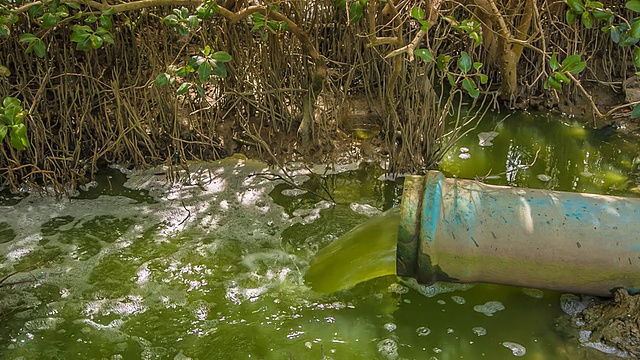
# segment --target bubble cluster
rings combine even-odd
[[[483,327],[473,327],[472,330],[474,334],[478,336],[482,336],[486,335],[487,332],[485,328]]]
[[[501,302],[497,301],[489,301],[482,305],[478,305],[474,306],[474,311],[481,313],[487,316],[493,316],[493,314],[499,311],[501,311],[505,309],[504,305]]]
[[[431,332],[430,328],[426,327],[418,327],[416,330],[416,334],[419,336],[428,336]]]
[[[397,359],[399,355],[398,352],[398,345],[396,341],[392,339],[384,339],[377,344],[378,351],[384,358],[389,360],[393,360]]]
[[[503,342],[502,345],[512,351],[513,355],[517,357],[521,357],[525,355],[526,353],[526,348],[523,346],[517,343],[513,342]]]

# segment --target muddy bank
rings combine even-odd
[[[590,332],[588,339],[594,342],[600,342],[605,345],[616,348],[635,358],[640,358],[640,296],[636,295],[632,296],[622,289],[618,289],[614,294],[614,298],[611,300],[597,303],[587,308],[576,316],[576,320],[584,324],[579,330]]]
[[[562,333],[569,334],[575,341],[579,341],[583,346],[595,349],[605,354],[614,355],[626,358],[640,358],[640,295],[629,295],[626,290],[619,289],[614,292],[614,297],[610,299],[605,299],[588,296],[580,296],[569,294],[564,294],[561,299],[561,307],[569,316],[560,319],[556,324],[556,329]]]

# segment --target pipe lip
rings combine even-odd
[[[399,276],[414,277],[418,268],[418,257],[420,241],[420,221],[424,188],[425,182],[425,178],[417,175],[407,175],[403,185],[403,191],[402,200],[400,206],[400,221],[397,238],[396,259],[396,274]]]
[[[419,237],[419,243],[417,259],[417,270],[416,279],[421,283],[428,284],[432,284],[439,280],[443,280],[447,278],[442,276],[442,271],[438,265],[437,243],[436,232],[440,218],[445,178],[441,172],[437,171],[428,171],[424,178],[424,194],[421,205]]]

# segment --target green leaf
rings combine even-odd
[[[547,83],[552,87],[556,89],[561,90],[562,88],[562,84],[555,79],[555,78],[551,76],[547,79]]]
[[[568,71],[578,63],[580,62],[580,55],[571,55],[563,60],[562,65],[563,70]]]
[[[559,69],[561,67],[557,60],[557,56],[556,53],[553,53],[550,60],[550,63],[549,63],[552,70],[555,71]]]
[[[451,59],[451,56],[449,55],[440,54],[437,58],[437,63],[436,61],[437,66],[440,71],[444,71],[447,67],[448,69],[448,65]]]
[[[208,81],[212,72],[212,70],[211,66],[209,62],[206,61],[201,64],[200,65],[198,69],[199,80],[202,84]]]
[[[633,36],[635,38],[640,38],[640,21],[635,21],[637,22],[634,22],[631,28],[631,36]]]
[[[80,43],[86,41],[90,35],[89,31],[90,32],[92,32],[92,29],[88,26],[80,26],[76,25],[72,27],[73,31],[71,37],[71,41],[73,42]]]
[[[425,11],[422,8],[418,7],[413,7],[411,11],[411,16],[415,19],[417,20],[421,20],[425,19],[426,15]]]
[[[578,14],[582,14],[584,12],[585,8],[585,7],[581,0],[566,0],[566,2],[570,8]]]
[[[469,33],[469,37],[475,41],[475,46],[479,46],[482,42],[482,34],[481,36],[478,32],[472,31],[474,32]]]
[[[488,80],[488,76],[485,74],[480,73],[479,75],[478,73],[478,75],[480,79],[481,84],[487,84]]]
[[[109,31],[105,28],[100,26],[100,27],[97,28],[95,32],[96,35],[102,36],[109,33]]]
[[[344,10],[346,7],[346,0],[334,0],[334,5],[340,9],[340,10]]]
[[[11,75],[10,69],[5,66],[0,64],[0,76],[2,76],[7,77]]]
[[[450,85],[452,86],[456,86],[455,80],[453,75],[449,73],[447,74],[447,78],[448,80]]]
[[[192,85],[191,83],[185,82],[177,89],[176,94],[179,95],[186,93],[191,87]]]
[[[193,15],[190,15],[188,19],[190,27],[193,28],[197,27],[197,24],[198,26],[200,20],[199,19],[197,16]]]
[[[201,98],[204,98],[206,96],[204,88],[198,85],[196,85],[196,89],[198,94]]]
[[[115,12],[115,8],[113,7],[111,7],[107,9],[102,12],[102,15],[109,16],[113,15]]]
[[[632,1],[628,1],[625,5],[625,7],[635,12],[639,12],[640,14],[640,0],[630,0]]]
[[[181,67],[177,69],[175,73],[176,76],[184,78],[185,77],[188,75],[187,68],[188,67]]]
[[[638,38],[631,36],[626,36],[626,34],[620,42],[619,45],[623,47],[628,46],[635,45],[639,40]]]
[[[24,124],[13,125],[10,135],[10,142],[13,147],[18,150],[22,150],[30,144],[26,138],[26,132],[27,130]]]
[[[55,26],[57,24],[58,20],[57,16],[51,13],[46,13],[42,16],[41,21],[42,19],[42,24],[41,24],[43,28],[51,28]]]
[[[174,14],[170,14],[163,18],[163,23],[167,26],[173,27],[173,26],[177,25],[179,21],[178,17]]]
[[[109,33],[106,33],[101,36],[103,40],[105,43],[114,44],[114,40],[113,36]]]
[[[211,57],[213,59],[219,62],[230,62],[232,59],[231,55],[226,52],[222,51],[218,51],[214,53],[213,53]]]
[[[590,29],[593,27],[593,19],[590,12],[585,12],[587,11],[583,12],[581,18],[582,18],[582,22],[585,27],[585,28]]]
[[[558,82],[565,83],[569,83],[570,81],[570,80],[565,74],[560,72],[557,72],[553,74],[553,76]]]
[[[87,17],[84,21],[85,23],[89,23],[90,24],[95,23],[98,19],[98,17],[92,14],[91,15]]]
[[[205,56],[209,56],[211,53],[211,47],[208,45],[206,45],[202,51],[202,52]]]
[[[17,137],[22,137],[26,136],[27,129],[25,124],[21,123],[17,124],[12,126],[11,135],[14,136],[14,135]]]
[[[8,131],[8,127],[5,125],[1,125],[0,123],[0,141],[3,141],[6,136]]]
[[[618,44],[620,41],[620,31],[618,27],[612,27],[610,33],[611,38],[614,43]]]
[[[573,74],[578,74],[583,71],[586,67],[586,62],[580,62],[574,67],[569,71]]]
[[[591,12],[594,17],[599,20],[608,21],[613,18],[613,15],[610,9],[603,10],[597,9],[593,9]]]
[[[32,34],[28,33],[24,33],[20,35],[20,37],[19,41],[23,43],[30,43],[38,39],[40,39],[39,38]]]
[[[467,53],[467,52],[463,51],[459,60],[458,61],[458,67],[462,72],[466,74],[471,69],[472,65],[472,61],[470,57]]]
[[[640,47],[635,46],[633,50],[633,62],[635,67],[640,68]]]
[[[44,58],[44,57],[46,53],[46,46],[42,40],[41,39],[37,39],[29,46],[33,46],[33,50],[36,55],[40,58]]]
[[[10,97],[5,97],[3,101],[3,107],[7,108],[12,107],[22,108],[21,107],[21,102],[18,98],[12,97],[8,96]]]
[[[427,32],[429,28],[431,25],[428,21],[424,20],[418,20],[418,21],[421,25],[421,31],[426,32]]]
[[[216,64],[213,68],[213,73],[217,76],[221,78],[224,78],[228,76],[226,66],[222,63],[219,64]]]
[[[155,82],[156,86],[161,87],[169,83],[170,79],[170,75],[166,73],[161,73],[156,77]]]
[[[415,51],[414,49],[414,54],[426,62],[431,62],[434,60],[433,55],[429,49],[416,49]]]
[[[477,72],[483,65],[483,63],[479,62],[475,62],[473,63],[473,67]]]
[[[7,38],[8,38],[9,34],[9,27],[6,25],[2,25],[4,24],[0,25],[0,37]]]
[[[55,15],[59,18],[57,19],[64,18],[65,18],[69,16],[69,11],[67,7],[63,5],[61,5],[56,9],[56,13]]]
[[[640,117],[640,104],[637,104],[633,109],[630,116],[632,118],[636,118]]]
[[[90,34],[87,34],[87,36],[84,40],[80,41],[78,41],[76,46],[76,50],[84,51],[88,51],[91,50],[92,47],[90,38]]]
[[[73,9],[78,10],[80,9],[80,5],[74,2],[65,2],[65,4],[69,7]]]
[[[355,2],[350,5],[349,10],[349,19],[350,23],[355,23],[359,22],[363,15],[363,8],[360,2]]]
[[[90,38],[90,40],[92,48],[96,49],[100,48],[103,44],[104,41],[103,40],[100,36],[96,35],[91,35]]]
[[[565,19],[567,23],[569,26],[573,25],[576,21],[577,20],[577,16],[576,12],[571,9],[568,9],[565,14]]]
[[[105,16],[104,14],[100,16],[100,26],[106,29],[111,29],[113,25],[112,24],[111,16]]]
[[[465,78],[462,83],[463,88],[467,91],[472,98],[477,98],[479,95],[479,91],[473,79],[469,78]]]

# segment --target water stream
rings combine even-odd
[[[561,293],[492,285],[437,284],[429,288],[385,274],[393,273],[393,258],[389,252],[395,227],[393,210],[379,217],[400,201],[402,181],[387,181],[377,164],[363,164],[354,168],[338,168],[324,180],[339,205],[333,206],[310,193],[260,175],[268,171],[263,164],[241,159],[232,159],[195,167],[177,185],[164,184],[164,176],[152,171],[122,175],[116,171],[103,173],[96,186],[67,201],[45,198],[35,194],[24,198],[2,193],[0,210],[0,277],[18,271],[7,280],[17,285],[0,287],[0,359],[323,359],[572,359],[601,359],[610,357],[584,346],[561,327]],[[445,158],[440,169],[449,176],[467,177],[484,176],[489,183],[634,196],[638,177],[638,146],[628,136],[592,131],[547,115],[519,114],[502,121],[502,117],[487,118],[481,127],[468,135]],[[313,258],[340,248],[330,265],[306,276],[318,289],[343,291],[324,293],[313,291],[303,277]],[[314,190],[319,186],[303,167],[294,171],[296,181]],[[351,233],[352,240],[343,243],[333,242],[356,226],[369,221],[370,226]],[[477,134],[492,131],[499,133],[488,147]],[[370,251],[368,260],[354,265],[355,255]]]

